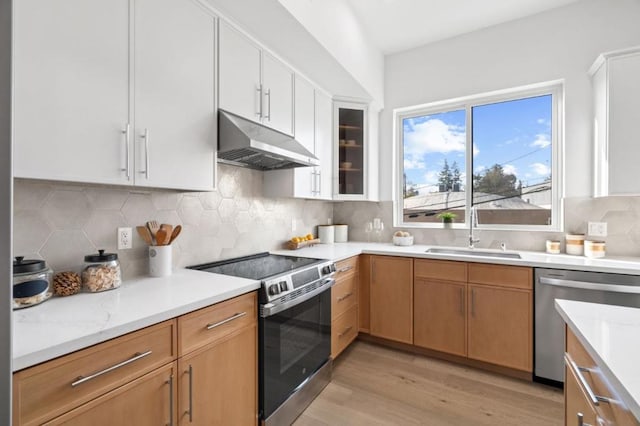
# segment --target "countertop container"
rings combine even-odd
[[[605,257],[606,251],[606,245],[604,241],[590,241],[588,240],[584,242],[584,253],[585,257],[594,258],[600,258]]]
[[[334,225],[318,225],[318,234],[320,241],[320,243],[325,244],[330,244],[334,243],[335,239],[335,229]]]
[[[584,255],[584,244],[585,236],[582,234],[567,234],[565,237],[566,249],[566,253],[572,255]]]
[[[105,253],[104,250],[99,250],[99,253],[85,256],[84,261],[84,268],[82,272],[82,284],[84,289],[89,292],[99,292],[120,287],[122,281],[121,276],[121,269],[117,254],[113,253]]]
[[[337,243],[343,243],[348,241],[348,225],[344,224],[336,224],[338,225],[334,225],[334,241]]]
[[[35,305],[43,302],[52,296],[52,281],[53,271],[47,267],[45,260],[26,260],[22,257],[16,257],[13,263],[13,309],[19,309]]]

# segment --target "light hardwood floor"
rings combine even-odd
[[[563,395],[561,390],[534,383],[527,382],[447,362],[408,353],[356,340],[335,362],[332,381],[295,422],[294,426],[350,425],[563,425]]]

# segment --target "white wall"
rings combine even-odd
[[[363,86],[371,95],[374,101],[374,109],[380,109],[384,104],[384,60],[380,49],[368,38],[364,29],[345,0],[302,1],[298,0],[278,0],[281,4],[291,12],[301,23]]]
[[[11,8],[12,4],[11,0],[0,0],[0,236],[0,284],[0,339],[0,392],[0,424],[11,424],[11,369],[12,359],[11,329],[12,307],[11,299],[12,287],[8,284],[12,282],[11,249],[12,187],[11,146]]]
[[[640,2],[636,0],[584,0],[577,3],[561,8],[386,57],[385,64],[385,108],[381,116],[380,165],[381,200],[391,200],[392,190],[392,109],[557,79],[565,79],[565,151],[570,154],[565,157],[565,195],[569,197],[590,196],[592,191],[592,178],[591,86],[587,71],[599,53],[640,44]]]

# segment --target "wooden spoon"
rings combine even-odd
[[[153,237],[157,242],[157,238],[156,235],[160,228],[160,226],[156,220],[152,220],[147,222],[147,226]]]
[[[169,243],[170,244],[172,244],[175,239],[177,238],[180,233],[182,229],[182,227],[181,225],[177,225],[173,230]]]
[[[156,244],[157,246],[161,246],[166,245],[167,239],[169,237],[164,229],[159,229],[156,234]]]
[[[172,236],[173,227],[172,225],[163,223],[163,224],[160,225],[160,229],[164,230],[168,237],[170,238],[171,234]],[[167,244],[169,243],[167,240]]]
[[[144,226],[137,226],[136,228],[140,236],[149,246],[153,246],[153,238],[148,228]]]

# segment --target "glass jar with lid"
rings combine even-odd
[[[99,250],[99,253],[85,256],[84,261],[84,267],[82,273],[82,284],[84,289],[89,292],[99,292],[117,288],[121,285],[121,269],[117,254],[113,253],[107,253],[103,250]]]
[[[21,256],[15,258],[13,265],[13,309],[19,309],[35,305],[43,302],[52,296],[52,280],[53,272],[46,264],[45,260],[28,260]]]

